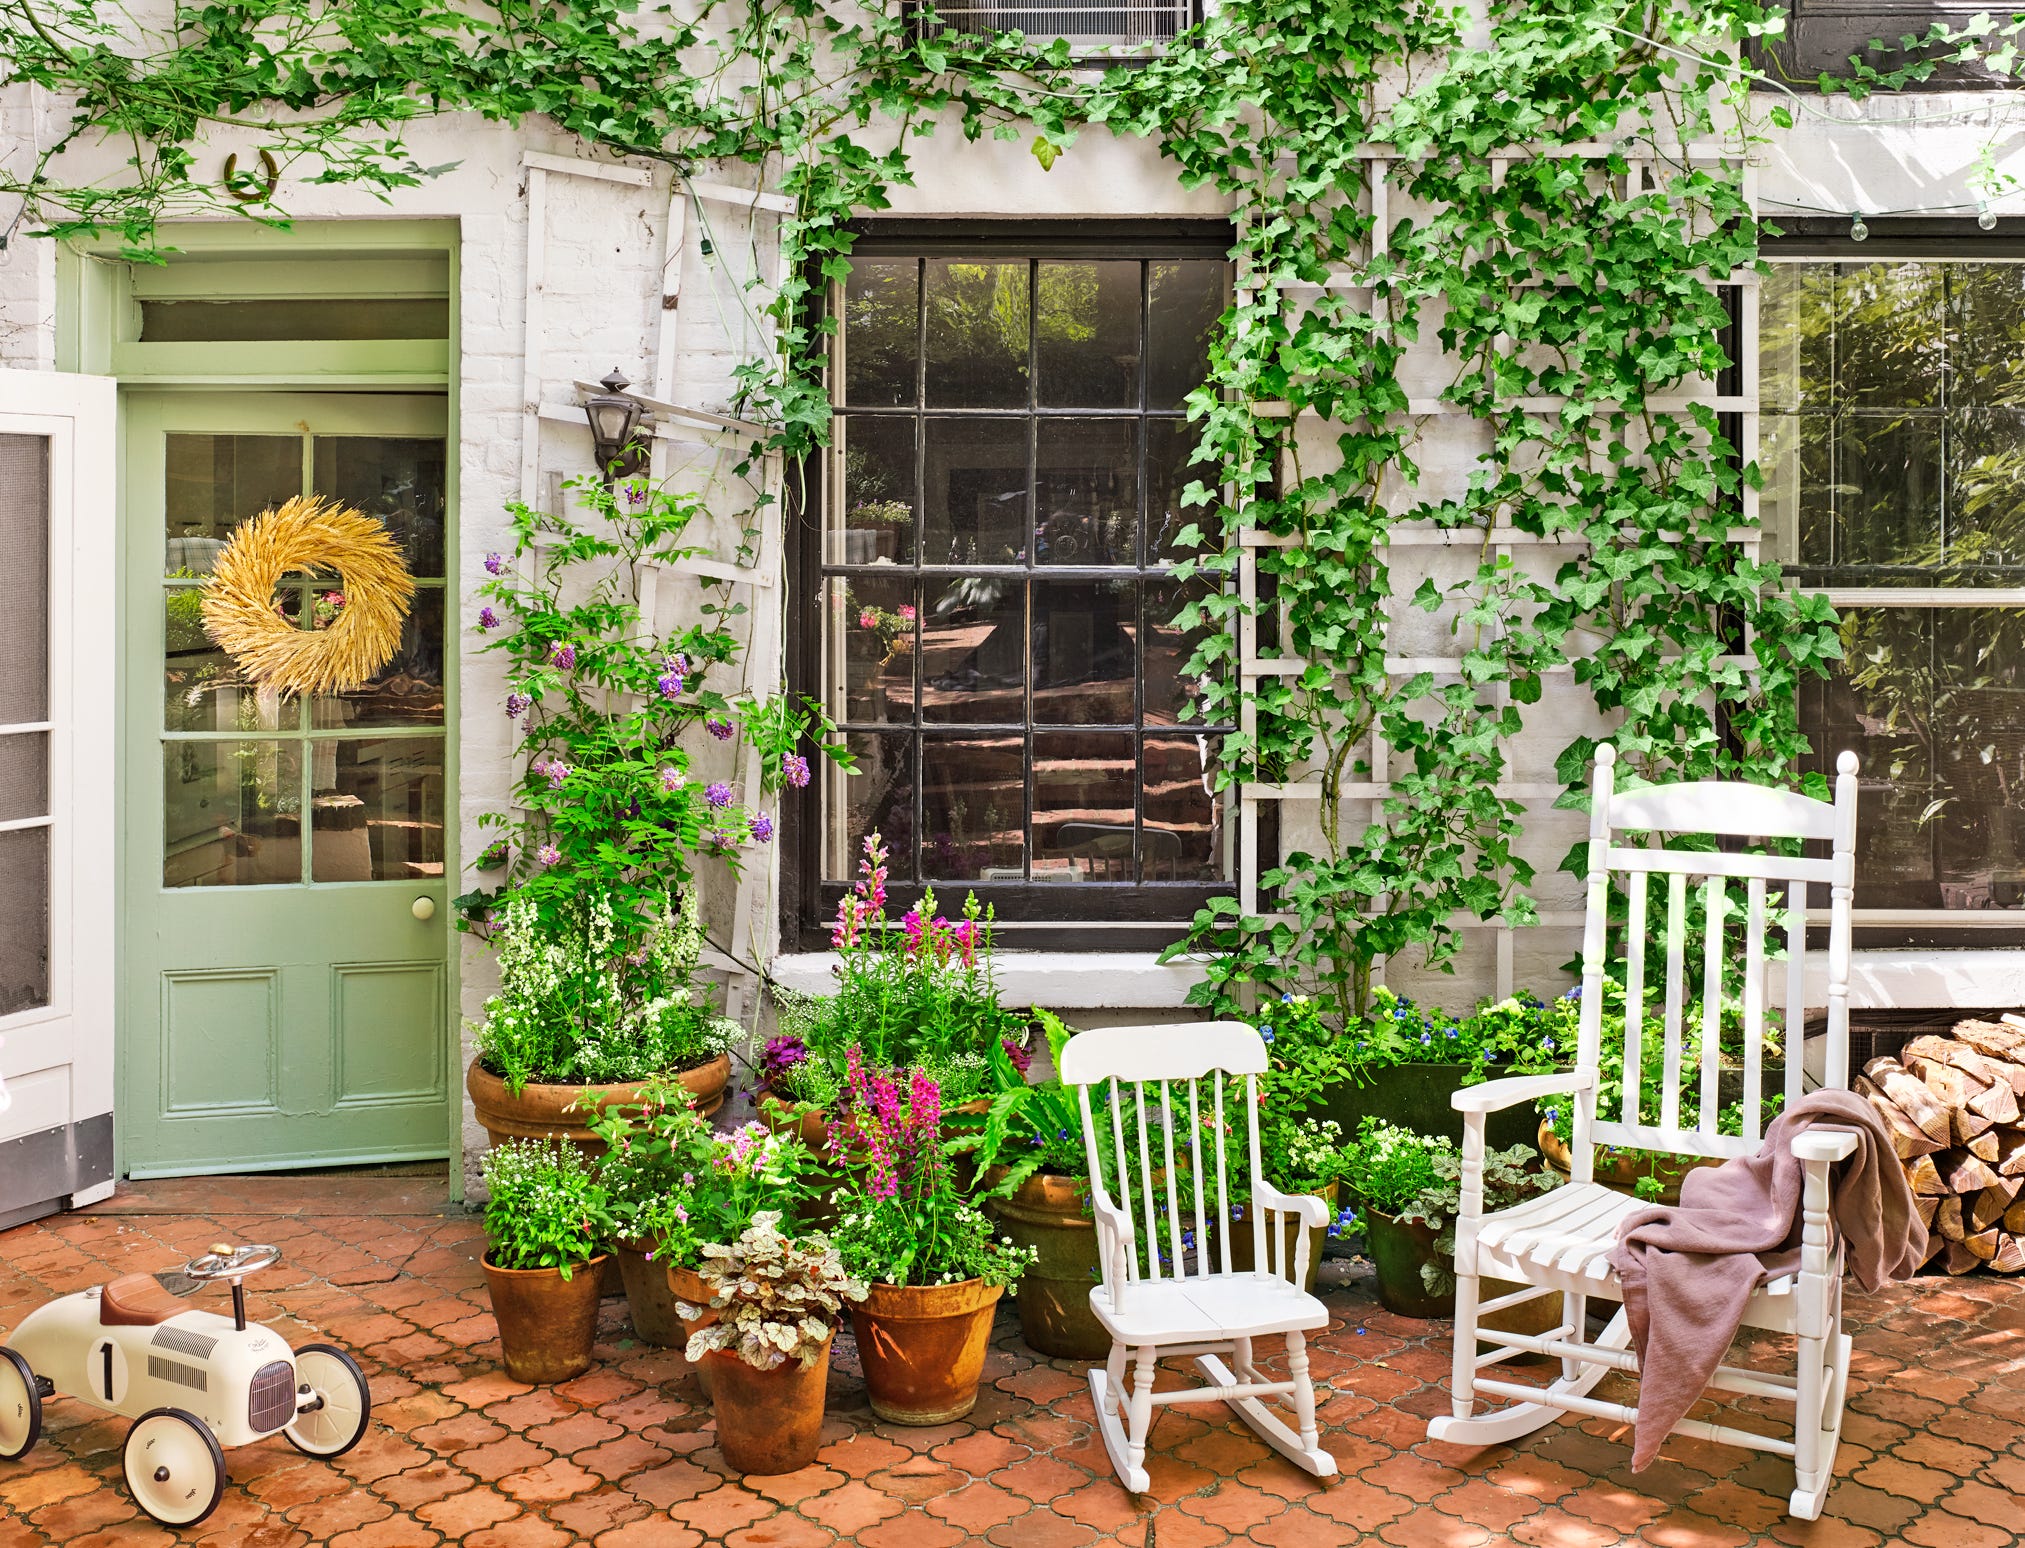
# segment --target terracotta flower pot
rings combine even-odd
[[[714,1350],[703,1357],[716,1416],[718,1444],[729,1466],[744,1475],[776,1475],[797,1471],[812,1464],[819,1448],[827,1386],[830,1340],[826,1337],[820,1358],[806,1369],[794,1358],[771,1370],[759,1370],[733,1354]]]
[[[603,1254],[575,1267],[567,1280],[558,1269],[505,1269],[493,1265],[489,1253],[481,1260],[499,1326],[506,1373],[515,1381],[538,1385],[562,1382],[584,1373],[592,1364],[602,1271],[607,1259]]]
[[[676,1296],[665,1264],[651,1255],[652,1249],[644,1243],[621,1243],[614,1249],[635,1333],[644,1341],[658,1347],[682,1347],[688,1336],[675,1308]]]
[[[1039,1258],[1022,1278],[1015,1296],[1023,1340],[1036,1352],[1060,1358],[1089,1361],[1106,1357],[1112,1340],[1089,1306],[1089,1290],[1100,1280],[1101,1270],[1094,1220],[1085,1210],[1085,1180],[1041,1171],[1028,1178],[1008,1198],[991,1200],[987,1208],[1001,1230],[1018,1247],[1035,1249]],[[985,1176],[989,1187],[1005,1170],[997,1167]]]
[[[667,1266],[663,1277],[669,1302],[669,1314],[676,1324],[675,1335],[669,1346],[686,1351],[688,1338],[695,1332],[714,1324],[719,1320],[717,1313],[709,1308],[711,1288],[693,1268],[672,1264]],[[707,1359],[695,1366],[699,1384],[707,1396],[711,1390],[710,1366]],[[702,1308],[700,1316],[685,1320],[675,1308],[676,1301]]]
[[[644,1083],[619,1083],[596,1085],[527,1083],[517,1096],[510,1093],[504,1080],[488,1071],[475,1058],[468,1069],[466,1084],[477,1117],[494,1145],[509,1137],[564,1138],[594,1158],[604,1151],[589,1124],[597,1109],[608,1106],[639,1107],[643,1100]],[[708,1063],[680,1073],[674,1078],[695,1096],[698,1111],[707,1116],[722,1106],[730,1073],[729,1055],[721,1055]]]
[[[1608,1154],[1598,1151],[1593,1158],[1593,1177],[1595,1182],[1618,1192],[1636,1196],[1636,1184],[1641,1178],[1652,1176],[1661,1184],[1662,1193],[1651,1202],[1670,1204],[1679,1203],[1681,1184],[1689,1173],[1700,1168],[1721,1165],[1720,1158],[1680,1156],[1669,1156],[1652,1163],[1635,1160],[1624,1154]],[[1569,1145],[1563,1142],[1549,1122],[1541,1120],[1537,1141],[1549,1166],[1565,1178],[1571,1174],[1572,1157]]]
[[[758,1109],[761,1122],[773,1133],[794,1132],[810,1150],[819,1156],[826,1154],[829,1126],[828,1115],[820,1108],[797,1114],[794,1104],[769,1093],[763,1093],[759,1098]]]
[[[871,1408],[881,1418],[904,1425],[935,1425],[958,1419],[974,1408],[996,1307],[1004,1288],[973,1279],[950,1285],[915,1287],[873,1283],[865,1300],[852,1306],[851,1314]]]

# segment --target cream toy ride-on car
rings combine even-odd
[[[365,1377],[349,1353],[323,1343],[294,1350],[270,1328],[246,1323],[243,1276],[272,1265],[281,1256],[273,1245],[220,1246],[183,1270],[193,1280],[230,1282],[234,1312],[230,1318],[196,1308],[143,1273],[55,1300],[31,1313],[0,1348],[0,1460],[19,1459],[40,1435],[42,1402],[53,1396],[68,1396],[135,1420],[124,1443],[124,1472],[132,1497],[154,1520],[176,1528],[201,1522],[218,1505],[227,1476],[222,1447],[237,1447],[280,1433],[305,1454],[330,1459],[350,1450],[366,1433],[371,1399]]]

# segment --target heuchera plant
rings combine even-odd
[[[858,1048],[849,1051],[850,1125],[858,1150],[846,1153],[862,1195],[845,1213],[835,1234],[847,1268],[865,1278],[895,1285],[953,1284],[977,1278],[998,1286],[1016,1283],[1033,1261],[1033,1252],[996,1237],[976,1200],[1002,1190],[975,1193],[958,1180],[941,1136],[941,1093],[935,1081],[918,1065],[900,1077],[866,1068]]]
[[[691,1334],[685,1355],[693,1363],[712,1351],[724,1351],[761,1370],[776,1369],[792,1357],[805,1369],[821,1360],[848,1301],[863,1300],[866,1289],[846,1273],[837,1250],[820,1237],[797,1241],[782,1234],[779,1211],[761,1211],[731,1244],[704,1244],[698,1274],[712,1291],[708,1305],[718,1313],[718,1322]],[[678,1302],[679,1313],[690,1321],[701,1315],[702,1308]]]

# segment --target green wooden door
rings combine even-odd
[[[445,1156],[449,1142],[446,726],[450,709],[444,609],[449,500],[445,399],[437,395],[194,393],[131,395],[127,401],[123,696],[125,781],[122,1084],[123,1167],[137,1176]],[[198,612],[202,581],[231,530],[253,514],[303,492],[334,496],[387,522],[420,585],[401,649],[372,682],[351,693],[285,699],[246,681],[203,632]],[[275,603],[300,628],[327,624],[341,595],[333,577],[288,579]]]

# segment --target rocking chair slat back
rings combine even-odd
[[[1116,1186],[1115,1201],[1134,1229],[1124,1259],[1126,1281],[1189,1278],[1186,1223],[1192,1218],[1196,1253],[1195,1277],[1234,1273],[1230,1184],[1225,1143],[1225,1075],[1242,1075],[1246,1152],[1254,1198],[1263,1179],[1257,1108],[1257,1077],[1265,1067],[1265,1047],[1252,1028],[1232,1023],[1201,1023],[1163,1029],[1156,1048],[1139,1028],[1096,1029],[1079,1033],[1065,1048],[1060,1076],[1078,1092],[1085,1123],[1085,1145],[1094,1178],[1109,1173]],[[1104,1090],[1114,1155],[1103,1163],[1091,1090]],[[1249,1208],[1255,1263],[1266,1268],[1269,1236],[1262,1209]],[[1203,1154],[1203,1081],[1211,1085],[1208,1106],[1213,1163]],[[1186,1171],[1180,1167],[1174,1130],[1186,1122]],[[1107,1285],[1117,1294],[1110,1260],[1103,1265]],[[1283,1278],[1287,1270],[1284,1248],[1274,1256]],[[1208,1250],[1212,1218],[1219,1252]],[[1214,1201],[1208,1198],[1211,1165],[1214,1171]]]
[[[1730,784],[1684,784],[1615,794],[1614,749],[1598,751],[1591,819],[1589,891],[1578,1060],[1594,1068],[1606,1033],[1623,1038],[1623,1106],[1599,1121],[1593,1089],[1575,1100],[1575,1179],[1589,1180],[1592,1144],[1720,1157],[1753,1154],[1766,1123],[1763,1063],[1767,1047],[1767,933],[1784,916],[1788,957],[1783,1010],[1784,1094],[1789,1103],[1803,1091],[1805,912],[1810,881],[1829,885],[1832,920],[1823,1080],[1847,1085],[1847,945],[1847,924],[1853,895],[1855,764],[1851,754],[1841,759],[1833,804],[1790,792]],[[1648,876],[1666,876],[1660,1077],[1656,1116],[1650,1118],[1641,1072],[1646,1049]],[[1830,858],[1730,853],[1618,844],[1615,835],[1625,829],[1777,840],[1830,840]],[[1604,1027],[1608,892],[1621,876],[1626,891],[1623,1026]],[[1741,1089],[1731,1094],[1723,1087],[1723,992],[1736,944],[1732,929],[1742,913]],[[1692,1050],[1688,1027],[1689,957],[1696,932],[1701,935],[1700,1016]],[[1722,1134],[1721,1113],[1731,1095],[1739,1099],[1738,1134]],[[1784,887],[1783,909],[1771,906],[1771,885]],[[1690,880],[1698,882],[1699,919],[1691,905]],[[1743,882],[1741,910],[1728,885]]]

